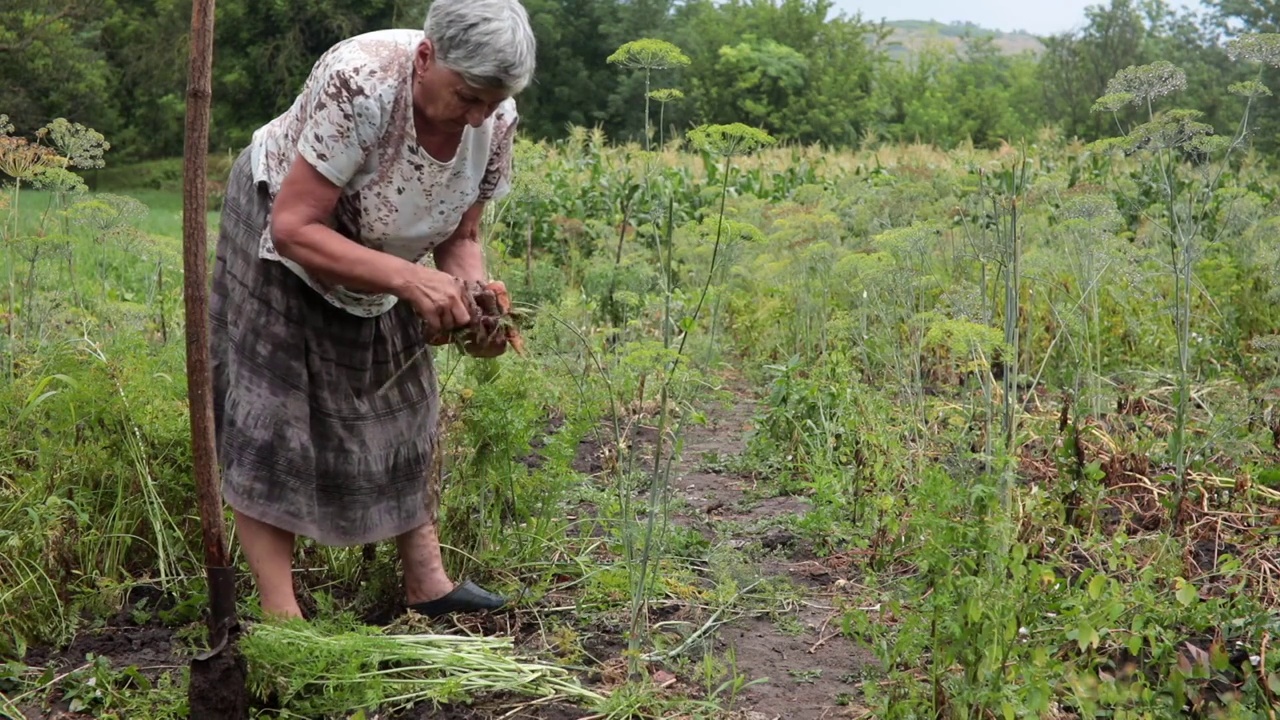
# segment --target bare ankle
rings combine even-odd
[[[406,602],[411,605],[438,599],[445,596],[454,589],[455,585],[442,569],[438,573],[434,573],[424,576],[412,576],[406,573]]]
[[[406,600],[410,605],[437,599],[446,595],[455,587],[444,568],[440,548],[434,526],[427,524],[406,533],[398,538],[398,548],[404,570]]]

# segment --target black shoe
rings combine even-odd
[[[457,585],[449,594],[437,599],[411,605],[407,608],[429,618],[434,618],[451,613],[501,609],[506,603],[502,597],[491,593],[468,580]]]

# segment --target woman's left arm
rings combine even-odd
[[[483,255],[481,249],[480,226],[484,208],[488,202],[499,200],[509,194],[513,165],[513,141],[519,118],[513,100],[506,100],[493,115],[493,134],[483,175],[480,180],[476,201],[463,215],[454,233],[435,249],[434,256],[437,269],[465,280],[486,281]]]
[[[475,281],[505,292],[505,287],[498,281],[488,282],[480,236],[480,222],[485,205],[481,200],[470,207],[464,214],[453,234],[433,250],[434,261],[437,269],[465,281]],[[507,344],[505,333],[498,332],[484,344],[467,343],[466,352],[477,357],[497,357],[505,352]],[[448,335],[431,340],[433,345],[448,342]]]
[[[448,239],[436,247],[433,252],[435,264],[437,269],[466,281],[486,282],[486,272],[480,237],[480,223],[484,208],[484,202],[476,202],[464,213],[456,229]]]

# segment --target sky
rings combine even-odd
[[[843,12],[851,16],[860,11],[865,21],[891,20],[935,20],[943,22],[968,21],[988,28],[1007,31],[1022,30],[1041,35],[1069,30],[1084,24],[1084,9],[1090,5],[1107,4],[1106,0],[835,0],[835,12]],[[1199,0],[1170,0],[1173,6],[1199,7]]]

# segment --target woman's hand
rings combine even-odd
[[[467,294],[463,283],[460,279],[435,269],[413,264],[414,269],[396,289],[395,296],[410,303],[426,325],[426,337],[435,345],[440,337],[447,337],[451,331],[466,328],[478,314],[478,309]]]
[[[472,340],[466,343],[465,348],[466,352],[473,357],[486,358],[497,357],[505,353],[508,343],[506,330],[499,324],[495,331],[484,337]],[[485,290],[493,293],[500,317],[504,317],[510,309],[509,296],[503,282],[499,281],[492,281],[484,286]]]
[[[492,358],[504,354],[509,344],[508,332],[501,324],[501,317],[506,315],[510,308],[510,301],[504,284],[500,281],[493,281],[485,285],[483,289],[492,293],[496,302],[499,315],[496,317],[491,314],[494,308],[485,303],[476,302],[475,298],[469,299],[468,304],[472,317],[471,324],[466,327],[458,327],[451,331],[444,331],[428,334],[427,339],[428,345],[439,346],[452,343],[459,332],[464,332],[463,350],[473,357],[484,358]],[[491,332],[487,330],[486,326],[494,327]],[[463,284],[468,288],[474,284]]]

